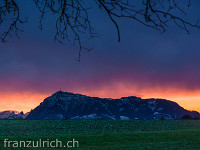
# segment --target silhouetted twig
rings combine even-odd
[[[190,31],[189,28],[191,27],[200,29],[198,21],[194,24],[186,20],[187,14],[184,8],[191,7],[191,1],[189,0],[185,1],[180,4],[180,0],[139,0],[135,1],[131,0],[92,0],[96,2],[91,5],[97,4],[98,8],[106,12],[109,18],[116,28],[118,36],[118,40],[120,43],[120,30],[118,22],[120,18],[128,18],[137,21],[146,26],[160,31],[161,33],[166,31],[169,22],[174,22],[177,27],[186,31],[189,35]],[[46,15],[53,15],[57,18],[55,22],[55,34],[54,39],[61,43],[65,40],[70,40],[73,36],[74,44],[79,44],[79,54],[78,61],[80,61],[81,51],[84,49],[89,51],[89,49],[83,46],[82,41],[81,34],[88,34],[91,39],[96,36],[94,29],[90,21],[88,9],[94,6],[89,6],[90,2],[86,4],[87,0],[33,0],[36,6],[39,10],[41,14],[39,21],[39,26],[42,31],[43,27],[43,22]],[[6,42],[7,36],[14,32],[18,38],[19,37],[18,32],[22,32],[24,30],[19,29],[18,25],[24,23],[21,18],[20,10],[18,5],[18,1],[12,0],[2,0],[0,3],[0,25],[5,24],[9,28],[4,31],[0,37],[2,42]],[[10,22],[6,21],[10,19]]]

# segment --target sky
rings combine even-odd
[[[78,47],[73,45],[72,41],[61,44],[53,40],[55,32],[55,25],[53,22],[54,18],[46,17],[43,31],[39,30],[38,18],[39,14],[35,8],[29,7],[31,2],[24,1],[22,5],[24,14],[28,15],[29,19],[28,23],[23,25],[24,33],[20,34],[20,40],[14,36],[9,38],[9,42],[5,44],[0,43],[0,111],[7,110],[14,110],[27,112],[39,105],[44,99],[59,90],[84,94],[90,96],[96,96],[104,98],[118,98],[128,96],[138,96],[144,98],[160,98],[172,100],[189,110],[195,110],[200,111],[200,36],[200,31],[195,29],[191,29],[191,34],[189,35],[171,23],[166,33],[162,34],[152,29],[148,28],[133,20],[124,19],[119,21],[119,25],[121,33],[121,42],[117,43],[117,35],[116,30],[108,18],[104,13],[95,9],[91,15],[91,19],[94,25],[96,33],[99,33],[99,37],[86,41],[86,45],[93,48],[90,52],[86,51],[82,51],[81,61],[77,63],[78,51]],[[188,11],[189,20],[194,20],[200,18],[200,11],[198,7],[200,4],[199,0],[193,0],[192,7]],[[0,31],[5,30],[0,25]]]

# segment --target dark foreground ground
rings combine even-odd
[[[40,139],[43,141],[54,141],[57,139],[65,143],[70,140],[74,139],[79,142],[79,149],[109,149],[107,150],[114,149],[137,149],[141,150],[145,149],[162,150],[174,149],[179,150],[189,150],[191,149],[200,150],[200,120],[190,120],[192,121],[184,120],[143,120],[121,121],[95,120],[0,120],[0,150],[2,149],[17,149],[21,150],[26,149],[57,149],[55,148],[34,148],[11,148],[13,143],[11,143],[11,147],[8,148],[8,143],[5,148],[5,138],[9,141],[39,141]],[[63,148],[56,148],[59,149],[68,149],[67,147]],[[75,147],[70,149],[76,149]]]

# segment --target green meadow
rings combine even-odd
[[[200,150],[200,120],[141,120],[121,121],[99,120],[0,120],[0,149],[67,149],[111,149],[128,149],[132,150],[137,149],[141,150],[145,149],[166,150],[170,149],[183,150],[181,149],[190,150]],[[64,143],[69,140],[76,139],[79,143],[79,148],[46,148],[17,148],[9,147],[4,147],[4,140],[7,139],[10,141],[32,141],[47,140],[51,141],[57,139]]]

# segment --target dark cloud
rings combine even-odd
[[[88,42],[87,45],[95,48],[90,52],[83,51],[80,64],[75,60],[78,55],[78,47],[73,47],[71,42],[61,45],[52,40],[54,28],[51,21],[47,17],[46,30],[40,32],[37,28],[37,14],[31,16],[35,17],[29,24],[25,25],[25,32],[20,41],[15,40],[5,45],[1,44],[0,53],[0,90],[31,91],[42,92],[58,90],[60,88],[68,90],[82,89],[89,90],[112,86],[116,83],[124,84],[125,86],[134,85],[139,88],[166,87],[176,87],[179,89],[196,90],[200,89],[200,72],[199,68],[200,64],[200,31],[192,30],[192,35],[188,35],[183,31],[175,30],[173,24],[165,34],[161,34],[138,23],[128,20],[123,20],[119,22],[122,35],[122,39],[121,43],[117,43],[117,35],[114,26],[101,15],[97,18],[95,12],[92,17],[96,28],[101,36]],[[195,5],[191,12],[195,17],[200,12]],[[25,8],[27,12],[31,13],[31,9]]]

